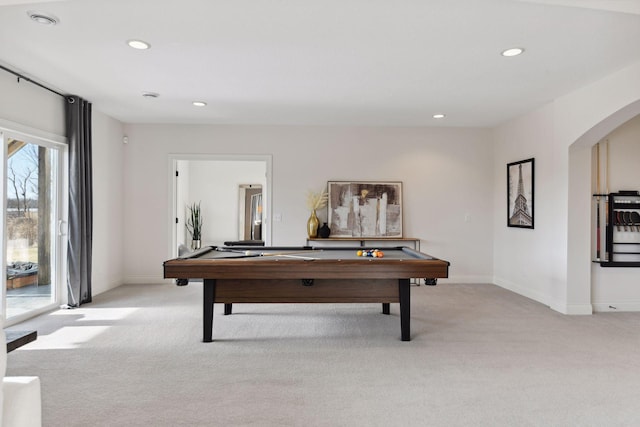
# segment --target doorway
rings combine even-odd
[[[223,245],[225,241],[250,240],[254,239],[245,239],[247,223],[253,224],[249,229],[249,236],[260,233],[261,240],[268,244],[271,240],[270,213],[271,199],[271,173],[272,157],[268,155],[184,155],[170,155],[171,199],[171,208],[174,220],[171,225],[169,254],[172,258],[179,254],[179,247],[182,251],[191,249],[191,237],[186,227],[188,207],[196,203],[200,204],[203,223],[201,240],[203,246],[216,245]],[[249,207],[244,200],[243,189],[249,187],[260,188],[259,197],[249,198]],[[248,207],[250,218],[246,219],[245,214]]]
[[[64,220],[63,193],[64,170],[62,166],[67,146],[50,141],[6,131],[1,133],[3,146],[3,193],[4,207],[2,217],[4,230],[3,249],[3,267],[5,271],[2,289],[3,316],[7,324],[13,324],[45,311],[60,304],[61,284],[64,278],[61,252]]]

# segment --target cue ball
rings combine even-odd
[[[251,251],[249,250],[248,250],[244,252],[244,255],[248,256],[251,255]]]

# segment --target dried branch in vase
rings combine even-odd
[[[320,192],[315,192],[310,190],[307,194],[307,208],[311,211],[315,211],[315,210],[326,206],[328,201],[328,193],[322,189]]]

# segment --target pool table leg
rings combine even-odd
[[[214,279],[204,279],[203,288],[203,342],[212,342],[213,317],[215,296],[216,280]]]
[[[390,314],[390,303],[382,303],[382,313],[388,315]]]
[[[401,333],[401,337],[402,341],[411,341],[410,334],[410,279],[399,279],[399,295],[400,311]]]
[[[225,303],[224,306],[224,315],[228,315],[232,314],[232,303]]]

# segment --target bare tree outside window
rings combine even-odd
[[[9,196],[7,200],[7,207],[9,211],[8,232],[10,238],[22,237],[28,239],[29,245],[33,244],[37,237],[37,219],[31,215],[32,209],[37,208],[38,190],[38,146],[31,144],[25,144],[14,152],[8,160],[7,176]]]

